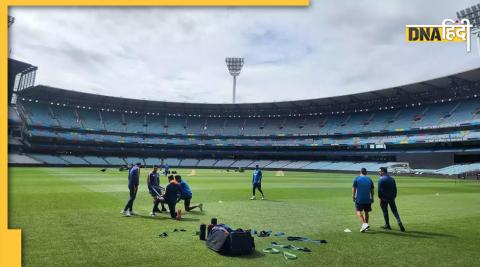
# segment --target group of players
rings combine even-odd
[[[168,164],[163,169],[163,173],[168,179],[168,183],[164,189],[160,184],[160,174],[157,166],[154,166],[152,171],[147,175],[147,185],[149,192],[153,199],[153,207],[150,215],[155,216],[159,213],[166,212],[165,204],[167,204],[171,218],[181,220],[181,209],[176,210],[176,204],[183,199],[186,212],[198,208],[203,212],[203,203],[191,207],[192,191],[186,181],[179,175],[174,175],[169,173]],[[365,232],[370,228],[369,224],[369,212],[372,210],[371,205],[374,201],[374,185],[372,179],[367,176],[367,170],[362,168],[359,175],[354,179],[352,189],[352,197],[356,209],[356,213],[362,224],[359,232]],[[391,229],[389,221],[388,208],[389,206],[396,219],[402,233],[405,229],[400,218],[395,201],[397,194],[397,190],[395,181],[387,172],[387,168],[383,167],[379,169],[378,192],[378,197],[385,221],[384,229]],[[137,163],[129,170],[128,181],[128,185],[130,197],[121,213],[125,216],[129,217],[136,214],[133,210],[133,205],[138,190],[140,173],[141,163]],[[249,199],[256,200],[255,195],[257,188],[262,195],[262,200],[266,198],[261,188],[262,181],[262,172],[257,164],[252,176],[253,196]],[[161,203],[162,209],[158,208]]]
[[[197,205],[191,206],[191,200],[193,195],[190,187],[184,179],[179,175],[170,174],[168,165],[165,165],[163,169],[163,175],[167,176],[168,182],[165,188],[160,185],[160,174],[157,166],[154,166],[152,171],[147,175],[147,185],[149,192],[153,199],[153,207],[150,216],[154,217],[159,213],[166,212],[165,203],[168,207],[171,218],[179,220],[181,219],[181,209],[176,210],[176,204],[183,199],[185,210],[188,212],[194,209],[198,208],[203,212],[203,204],[201,203]],[[128,185],[130,196],[121,214],[127,217],[137,215],[133,210],[133,204],[136,198],[137,192],[138,192],[141,163],[137,163],[130,168],[128,178]],[[161,204],[162,209],[159,208],[159,204]]]
[[[369,212],[372,210],[371,205],[374,201],[374,185],[372,179],[367,176],[367,169],[362,168],[359,175],[354,179],[352,189],[352,197],[354,204],[355,202],[356,213],[362,224],[360,231],[362,233],[369,230]],[[389,206],[398,224],[401,231],[404,232],[405,228],[401,220],[395,201],[397,194],[397,189],[395,179],[388,174],[386,166],[379,169],[378,192],[378,198],[380,206],[383,213],[385,224],[382,228],[387,230],[391,230],[389,219],[388,208]]]

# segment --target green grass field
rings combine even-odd
[[[9,201],[10,227],[23,229],[23,262],[25,266],[311,266],[329,265],[372,266],[480,266],[480,183],[470,181],[459,183],[445,179],[396,177],[399,193],[397,205],[408,232],[401,233],[391,217],[393,231],[380,230],[383,220],[379,206],[375,202],[370,224],[373,228],[367,233],[359,233],[360,223],[355,216],[351,195],[352,174],[341,174],[286,172],[284,177],[276,177],[274,172],[264,172],[263,188],[268,200],[251,201],[251,172],[237,173],[214,170],[197,170],[197,175],[188,177],[189,170],[180,170],[192,188],[194,193],[193,202],[204,202],[205,211],[184,214],[184,221],[173,221],[165,213],[155,218],[147,216],[151,209],[151,200],[145,185],[147,170],[142,170],[140,188],[134,208],[141,216],[126,218],[119,214],[128,197],[126,172],[110,169],[104,173],[95,168],[29,168],[11,167],[9,171]],[[328,245],[302,242],[288,242],[285,237],[255,237],[257,252],[249,257],[224,257],[210,250],[194,235],[201,223],[208,223],[213,216],[235,228],[280,231],[292,236],[305,236],[315,239],[327,239]],[[292,251],[298,256],[298,260],[285,260],[282,255],[265,254],[261,251],[273,242],[309,247],[313,252]],[[159,233],[169,232],[169,238],[158,238]],[[176,228],[185,228],[187,232],[172,232]],[[352,229],[352,233],[343,233],[346,228]]]

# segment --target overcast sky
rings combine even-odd
[[[465,43],[405,43],[405,24],[440,24],[444,18],[454,18],[457,10],[476,4],[479,0],[467,1],[438,0],[434,1],[402,0],[393,1],[363,0],[338,1],[330,0],[312,1],[311,7],[297,8],[88,8],[14,7],[9,10],[16,20],[10,31],[10,57],[38,66],[37,83],[78,91],[123,97],[182,102],[207,102],[220,103],[231,102],[232,79],[227,70],[224,59],[228,56],[245,56],[245,65],[238,79],[237,102],[264,102],[327,97],[386,88],[442,76],[480,67],[480,59],[474,39],[471,53],[466,53]]]

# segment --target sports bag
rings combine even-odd
[[[231,231],[224,244],[222,249],[222,253],[229,255],[235,256],[242,255],[247,255],[253,253],[255,250],[254,239],[251,235],[251,231],[245,231],[238,229],[239,230]]]
[[[206,244],[209,248],[217,252],[221,252],[223,246],[229,235],[231,230],[228,226],[221,224],[214,226],[208,236],[208,238]]]
[[[255,249],[254,240],[252,236],[250,231],[244,231],[241,229],[233,230],[226,225],[220,224],[213,227],[209,236],[206,243],[209,248],[224,255],[238,256],[239,255],[245,255],[253,253]]]

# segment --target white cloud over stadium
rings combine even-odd
[[[339,3],[334,1],[313,1],[309,8],[107,8],[34,8],[14,7],[9,11],[17,19],[10,31],[11,57],[40,67],[37,77],[37,83],[85,92],[134,98],[183,102],[196,102],[227,103],[231,101],[231,80],[223,59],[228,56],[245,56],[245,65],[238,82],[237,102],[264,102],[326,97],[360,92],[407,84],[479,67],[480,59],[475,43],[470,54],[466,54],[464,44],[413,44],[404,42],[404,28],[406,24],[439,24],[445,18],[454,18],[456,11],[471,5],[477,1],[439,1],[423,3],[414,0],[381,2],[370,0]]]

